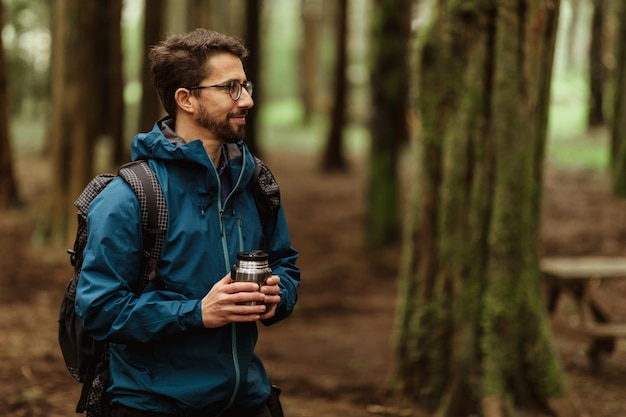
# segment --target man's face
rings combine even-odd
[[[194,118],[197,124],[208,131],[211,136],[223,142],[236,142],[245,138],[245,121],[248,110],[253,107],[254,103],[250,95],[245,88],[241,88],[241,95],[237,100],[233,100],[231,90],[228,86],[230,82],[244,83],[247,79],[240,59],[230,53],[223,53],[210,58],[210,76],[201,82],[200,86],[214,86],[202,89],[199,96],[198,106]],[[234,85],[236,89],[241,86]]]
[[[228,112],[225,116],[219,115],[215,115],[208,111],[204,104],[200,103],[199,111],[195,117],[196,122],[204,128],[212,132],[214,136],[226,143],[234,143],[245,138],[245,125],[231,125],[230,120],[232,117],[232,113]],[[240,112],[240,116],[245,116],[245,113]]]

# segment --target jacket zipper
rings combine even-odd
[[[234,323],[230,324],[231,330],[231,354],[235,375],[235,382],[231,397],[227,404],[221,412],[217,414],[218,417],[228,410],[233,404],[238,393],[240,384],[240,372],[237,347],[237,338],[236,327]],[[229,271],[230,267],[229,256],[226,236],[223,219],[224,210],[221,206],[221,197],[218,201],[219,214],[220,230],[222,242],[223,254],[226,266],[226,270]]]
[[[226,233],[223,218],[224,212],[228,201],[241,182],[241,174],[240,175],[237,182],[233,187],[231,191],[222,204],[221,193],[221,182],[216,170],[218,190],[218,202],[220,229],[224,259],[227,273],[231,269],[228,249]],[[234,322],[231,326],[231,351],[235,375],[235,385],[231,397],[226,406],[218,415],[218,417],[228,410],[233,404],[239,391],[241,380],[237,347],[237,334]],[[241,219],[239,219],[239,243],[241,251],[243,248],[243,240]],[[245,166],[245,156],[244,154],[241,173],[244,172]]]

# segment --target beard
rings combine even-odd
[[[228,112],[224,120],[220,120],[216,117],[212,117],[204,106],[200,105],[200,112],[196,117],[197,123],[214,134],[225,143],[235,143],[245,138],[245,128],[242,126],[236,126],[234,129],[228,121],[233,114]]]

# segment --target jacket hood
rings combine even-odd
[[[211,171],[216,170],[200,139],[187,142],[176,134],[174,128],[174,120],[168,116],[156,122],[151,132],[137,134],[131,144],[131,154],[132,160],[151,160],[168,162],[172,161],[176,162],[195,163]],[[233,188],[245,187],[253,175],[255,163],[254,158],[243,141],[235,143],[228,143],[223,145],[222,150],[227,159],[233,178]]]
[[[168,116],[156,122],[151,131],[146,133],[140,133],[136,135],[131,144],[131,154],[132,160],[149,159],[172,161],[192,161],[208,167],[212,163],[205,150],[201,141],[197,140],[186,142],[175,133],[174,128],[174,120]]]

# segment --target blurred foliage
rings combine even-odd
[[[547,158],[549,162],[562,166],[572,168],[581,168],[602,171],[608,169],[609,157],[609,132],[607,128],[602,128],[591,130],[587,130],[587,80],[586,75],[580,72],[557,72],[553,78],[552,93],[552,100],[549,127],[549,140],[547,146]]]
[[[6,21],[2,30],[2,39],[5,50],[7,63],[7,71],[9,78],[9,115],[14,116],[19,115],[30,118],[45,118],[47,111],[47,101],[49,94],[49,63],[51,46],[50,23],[51,13],[50,9],[51,3],[45,0],[4,0],[5,16]]]
[[[334,7],[333,1],[324,1],[324,18],[320,30],[318,100],[320,104],[312,125],[303,125],[303,110],[299,94],[299,51],[301,47],[300,1],[288,0],[273,0],[264,2],[263,17],[263,52],[264,56],[262,79],[256,81],[263,96],[263,106],[257,109],[260,113],[261,143],[268,148],[318,152],[324,143],[332,82],[330,72],[334,61],[333,26],[328,23]],[[12,136],[16,150],[41,147],[44,140],[48,114],[51,9],[52,2],[45,0],[3,0],[6,13],[2,37],[7,57],[10,92],[10,113],[12,117]],[[561,165],[603,170],[608,162],[607,135],[602,129],[588,133],[586,126],[587,96],[588,92],[585,61],[589,27],[585,24],[578,25],[575,66],[568,65],[564,50],[567,42],[567,28],[570,22],[569,1],[564,1],[559,26],[552,91],[552,102],[547,153],[548,161]],[[348,110],[350,122],[346,129],[349,152],[366,151],[369,135],[364,127],[368,114],[368,29],[366,25],[368,13],[375,13],[368,0],[351,0],[350,12],[351,40],[349,44],[349,64],[347,70],[350,86]],[[144,0],[125,0],[122,26],[124,63],[127,136],[135,133],[137,111],[141,90],[139,79]]]

